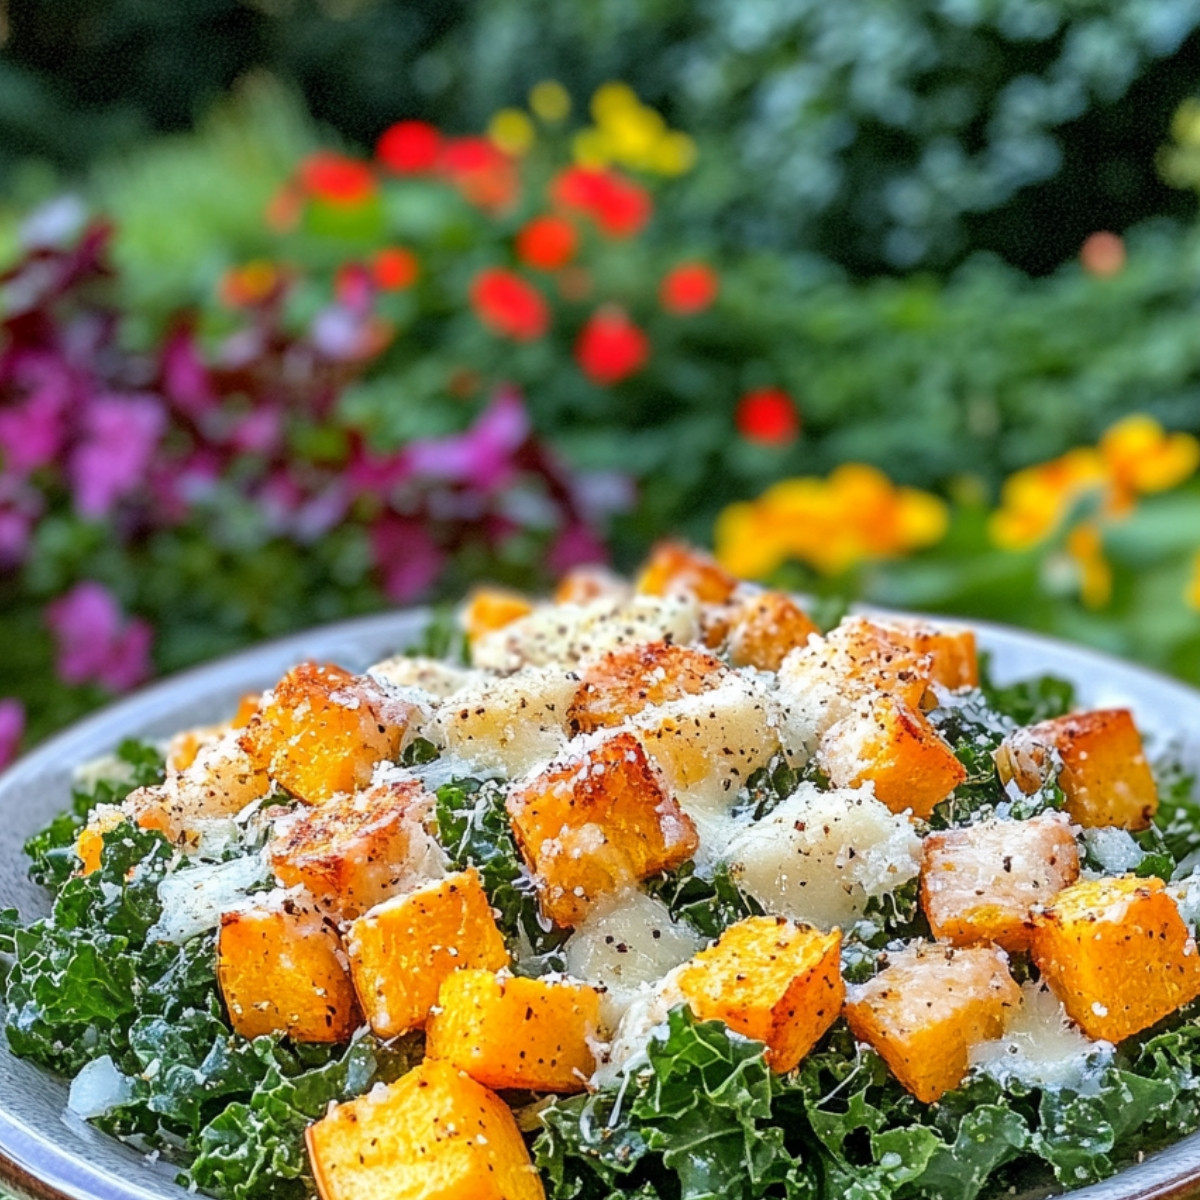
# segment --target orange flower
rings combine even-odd
[[[1120,273],[1124,267],[1126,259],[1126,253],[1123,240],[1116,234],[1106,231],[1101,231],[1092,234],[1085,240],[1080,250],[1080,262],[1086,272],[1098,277],[1109,277]]]
[[[1192,561],[1191,574],[1185,590],[1185,602],[1193,609],[1200,612],[1200,551],[1197,551]]]
[[[611,307],[601,309],[591,315],[581,332],[575,347],[575,356],[585,375],[596,384],[611,385],[617,383],[640,370],[648,360],[650,348],[649,340],[644,332],[634,324],[623,310]]]
[[[719,289],[719,279],[715,271],[704,262],[692,262],[678,265],[665,276],[660,287],[660,302],[665,311],[681,315],[695,314],[709,308],[716,299]]]
[[[378,251],[374,256],[371,263],[371,273],[375,283],[381,290],[388,291],[403,290],[413,285],[420,276],[419,260],[413,252],[403,247],[387,247]]]
[[[230,269],[224,273],[218,287],[218,292],[221,302],[230,307],[248,307],[261,304],[273,297],[281,286],[282,280],[280,272],[274,264],[266,260],[258,259]]]
[[[470,203],[488,212],[498,212],[510,208],[516,201],[519,191],[519,179],[514,161],[485,137],[471,136],[449,140],[443,145],[440,157],[440,166],[443,173]]]
[[[780,446],[788,444],[795,440],[800,428],[800,420],[794,404],[789,395],[780,388],[762,388],[747,393],[739,400],[735,414],[735,423],[741,435],[750,441],[769,445]]]
[[[612,169],[573,166],[562,171],[551,184],[551,199],[560,207],[581,212],[589,216],[606,235],[616,238],[629,238],[640,232],[649,220],[653,210],[649,194],[637,184]]]
[[[527,265],[542,270],[551,271],[561,269],[574,258],[578,243],[578,235],[575,227],[568,219],[555,215],[543,215],[532,219],[521,229],[516,240],[516,253]]]
[[[550,315],[548,305],[540,292],[531,284],[513,272],[500,268],[487,268],[477,274],[470,288],[470,300],[481,321],[494,333],[519,341],[531,341],[543,336],[549,327]]]
[[[1078,572],[1080,597],[1088,608],[1103,608],[1111,600],[1113,578],[1112,569],[1104,554],[1102,532],[1095,521],[1085,521],[1075,526],[1067,535],[1066,549]]]
[[[1137,495],[1169,490],[1188,479],[1200,465],[1200,442],[1190,435],[1182,433],[1167,434],[1159,422],[1144,414],[1134,414],[1118,422],[1107,430],[1100,440],[1099,449],[1110,477],[1112,489],[1109,508],[1118,515],[1131,509]]]
[[[437,128],[423,121],[407,120],[394,124],[381,135],[376,146],[376,160],[389,170],[397,174],[417,174],[431,172],[437,165],[441,148],[441,136]]]
[[[306,193],[312,197],[340,207],[355,207],[363,204],[372,198],[376,190],[375,177],[367,164],[332,151],[322,150],[309,155],[301,163],[299,173],[300,183]]]

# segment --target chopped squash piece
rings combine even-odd
[[[1082,881],[1061,892],[1046,909],[1035,912],[1031,951],[1042,975],[1062,1001],[1067,1013],[1089,1037],[1116,1042],[1145,1029],[1200,994],[1200,955],[1176,905],[1160,879],[1127,877]]]
[[[359,1011],[337,933],[330,919],[288,897],[279,903],[223,913],[217,945],[217,977],[234,1031],[247,1038],[276,1033],[285,1034],[300,1042],[345,1042],[359,1023]]]
[[[966,779],[966,771],[944,739],[921,714],[889,694],[880,693],[857,705],[853,713],[830,728],[821,742],[820,761],[835,787],[858,787],[869,781],[874,785],[876,797],[895,813],[911,810],[916,817],[927,818],[938,804]]]
[[[308,803],[320,803],[337,793],[352,791],[369,783],[374,764],[397,754],[407,718],[400,705],[385,705],[377,685],[371,679],[355,677],[337,666],[306,663],[295,668],[282,679],[247,726],[239,742],[256,766],[295,796]]]
[[[461,970],[447,977],[441,985],[437,1004],[426,1027],[426,1050],[428,1057],[445,1060],[487,1087],[568,1093],[581,1091],[596,1067],[589,1044],[598,1036],[600,994],[587,985],[517,977],[505,977],[483,970]]]
[[[1003,951],[980,947],[962,949],[916,943],[890,956],[889,966],[864,984],[849,986],[844,1013],[855,1038],[874,1047],[902,1085],[921,1101],[931,1104],[947,1091],[958,1087],[968,1070],[969,1048],[977,1043],[999,1038],[1021,1002],[1021,990],[1009,973]]]
[[[932,678],[932,662],[929,654],[917,650],[894,638],[888,627],[861,617],[850,617],[829,633],[827,640],[835,651],[835,663],[844,675],[865,693],[879,689],[915,709],[920,708]]]
[[[507,589],[492,587],[481,587],[471,593],[462,612],[461,620],[469,642],[473,643],[486,634],[499,630],[533,611],[533,605],[525,596]]]
[[[320,1200],[544,1200],[544,1191],[511,1110],[499,1097],[446,1062],[427,1060],[391,1085],[380,1085],[353,1101],[332,1106],[327,1115],[307,1128],[306,1143]]]
[[[131,820],[144,829],[156,829],[167,834],[169,830],[169,822],[166,814],[160,807],[148,806],[136,813],[117,805],[100,804],[93,809],[86,825],[77,836],[75,851],[81,862],[78,875],[88,875],[99,869],[101,865],[104,835],[116,829],[126,820]]]
[[[562,926],[577,925],[598,898],[657,871],[672,869],[691,857],[699,843],[693,823],[666,791],[661,776],[631,733],[618,733],[573,759],[553,763],[511,789],[506,804],[520,850],[535,877],[544,914]]]
[[[890,619],[880,625],[889,639],[930,660],[930,673],[933,681],[951,690],[978,686],[979,680],[977,645],[974,631],[964,627],[934,625],[923,621]]]
[[[778,916],[750,917],[729,927],[712,947],[702,951],[678,971],[678,984],[694,1013],[701,1020],[719,1019],[740,1034],[765,1042],[767,1064],[779,1074],[794,1069],[840,1015],[845,991],[840,969],[840,930],[828,933]]]
[[[1027,950],[1032,926],[1029,918],[1034,905],[1048,902],[1057,892],[1075,882],[1079,872],[1078,849],[1067,817],[1060,813],[1046,813],[1025,821],[993,821],[931,834],[924,838],[921,875],[922,906],[935,938],[958,945],[995,942],[1008,951]]]
[[[352,923],[346,938],[353,981],[363,1010],[374,1032],[381,1037],[392,1037],[424,1025],[443,980],[456,969],[479,967],[494,971],[508,965],[509,956],[477,872],[472,867],[385,902]]]
[[[556,604],[582,605],[601,599],[616,599],[623,600],[630,594],[631,588],[625,579],[607,568],[597,565],[584,565],[568,571],[561,579],[555,590],[553,597]]]
[[[654,545],[637,581],[636,590],[641,593],[659,596],[685,594],[707,603],[722,603],[728,600],[738,586],[738,580],[727,572],[710,556],[681,542],[665,541]]]
[[[761,670],[778,671],[784,659],[794,649],[806,645],[811,635],[820,633],[820,629],[788,595],[781,592],[767,591],[749,597],[731,610],[726,638],[731,662],[736,667],[750,666]]]
[[[587,666],[567,714],[568,725],[574,732],[591,732],[597,729],[617,725],[645,708],[713,689],[727,672],[720,660],[705,651],[659,641],[626,645],[610,651]]]
[[[166,755],[166,765],[169,773],[182,771],[193,763],[200,749],[232,730],[243,728],[257,711],[261,700],[261,693],[247,693],[241,697],[237,710],[229,721],[213,725],[185,730],[175,735],[169,742]]]
[[[1116,826],[1134,831],[1148,828],[1158,805],[1157,787],[1144,753],[1140,734],[1129,709],[1112,709],[1073,714],[1049,720],[1013,733],[996,752],[996,764],[1003,782],[1011,781],[1028,794],[1036,791],[1049,771],[1060,763],[1058,782],[1066,796],[1068,812],[1074,822],[1086,828]]]
[[[421,849],[429,838],[420,824],[433,799],[416,780],[374,784],[364,791],[338,794],[320,806],[302,810],[279,821],[268,852],[271,868],[285,886],[302,885],[346,918],[358,916],[401,890],[409,879],[411,851]]]

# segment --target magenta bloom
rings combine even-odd
[[[25,721],[25,711],[20,701],[12,698],[0,699],[0,768],[5,767],[15,758],[24,729]]]
[[[503,487],[510,480],[514,469],[513,456],[530,435],[529,419],[519,396],[515,391],[507,389],[500,392],[472,426],[460,435],[414,442],[409,449],[406,461],[416,474],[468,485],[483,492],[491,492]]]
[[[149,398],[105,396],[94,400],[86,414],[83,437],[72,455],[70,473],[77,510],[85,517],[97,518],[106,516],[116,502],[138,488],[146,479],[155,451],[166,426],[166,417],[160,402]]]
[[[66,414],[72,403],[72,383],[66,366],[47,355],[32,353],[19,355],[11,382],[13,392],[24,391],[23,401],[0,410],[0,456],[9,472],[22,478],[53,461],[59,453],[66,435]]]
[[[63,682],[75,685],[94,682],[114,692],[128,690],[151,675],[150,653],[153,631],[147,623],[137,618],[127,618],[114,595],[100,583],[85,580],[46,609],[46,621],[57,641],[56,669]]]
[[[385,594],[392,600],[401,603],[411,601],[429,590],[438,577],[444,562],[444,553],[427,532],[423,521],[389,512],[380,517],[369,531],[373,559],[382,577]]]

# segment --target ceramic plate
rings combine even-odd
[[[270,687],[291,666],[306,658],[330,660],[356,671],[414,643],[426,619],[419,611],[349,621],[286,638],[162,681],[98,713],[47,742],[0,777],[0,908],[16,906],[25,918],[47,911],[46,895],[26,879],[23,841],[69,803],[72,767],[112,749],[124,736],[164,737],[184,727],[223,719],[243,692]],[[185,1200],[189,1193],[175,1185],[170,1167],[149,1164],[144,1157],[66,1115],[67,1084],[18,1059],[0,1043],[0,1183],[21,1195],[49,1200]],[[993,654],[993,673],[1000,683],[1048,671],[1071,679],[1079,689],[1081,703],[1089,707],[1132,706],[1142,730],[1153,734],[1152,750],[1173,739],[1182,742],[1189,762],[1200,765],[1200,695],[1179,683],[1091,651],[1013,630],[976,623],[981,645]],[[1195,1134],[1104,1182],[1073,1192],[1073,1200],[1171,1200],[1200,1192],[1200,1134]]]

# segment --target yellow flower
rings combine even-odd
[[[530,108],[539,119],[548,123],[559,123],[569,115],[571,108],[570,95],[562,84],[555,80],[543,80],[535,85],[531,90],[529,97]]]
[[[575,162],[582,167],[596,168],[608,165],[611,159],[607,138],[602,130],[595,128],[585,128],[576,133],[572,139],[572,151]]]
[[[605,125],[624,113],[641,107],[637,95],[629,85],[618,81],[610,81],[600,86],[591,98],[590,109],[594,120],[600,125]]]
[[[1001,506],[990,518],[990,531],[993,541],[1003,549],[1016,550],[1027,549],[1044,540],[1056,531],[1074,506],[1090,491],[1102,492],[1107,479],[1104,462],[1097,452],[1089,448],[1077,448],[1054,460],[1017,471],[1005,481],[1001,494]]]
[[[1185,602],[1192,608],[1200,613],[1200,551],[1197,551],[1193,559],[1191,575],[1185,590]]]
[[[1112,569],[1104,555],[1101,531],[1095,522],[1088,521],[1075,526],[1067,535],[1066,548],[1079,573],[1080,597],[1086,606],[1093,609],[1103,607],[1111,600],[1112,586]]]
[[[1160,492],[1177,486],[1191,476],[1200,464],[1200,442],[1190,435],[1182,433],[1166,434],[1159,422],[1144,414],[1134,414],[1113,425],[1102,436],[1099,448],[1112,483],[1110,509],[1118,515],[1127,511],[1133,506],[1135,495]]]
[[[488,126],[488,136],[495,145],[506,153],[515,156],[521,156],[528,152],[534,142],[536,133],[532,120],[524,111],[516,108],[504,108],[494,114]]]
[[[777,531],[764,518],[763,510],[751,502],[729,504],[717,517],[714,534],[717,557],[728,570],[742,578],[762,578],[776,570],[786,557],[786,550],[781,541],[774,535]]]
[[[662,137],[655,148],[653,169],[660,174],[668,176],[677,176],[685,174],[696,164],[697,150],[693,139],[683,132],[669,131]]]

